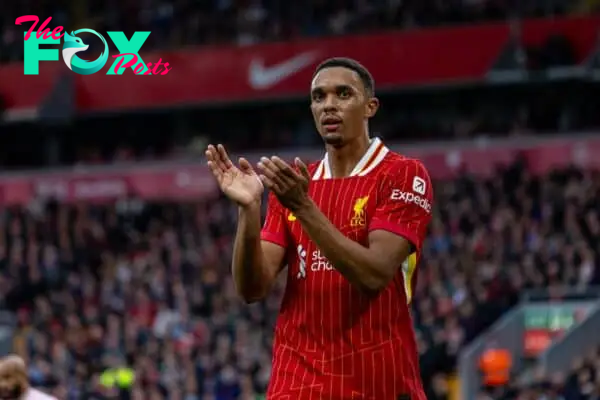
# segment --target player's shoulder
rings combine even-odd
[[[409,175],[420,176],[425,179],[429,180],[429,175],[427,170],[421,160],[405,156],[397,152],[389,151],[383,161],[381,171],[384,175],[391,176],[401,175],[405,176]]]
[[[408,193],[409,192],[422,196],[433,196],[433,186],[427,170],[421,161],[417,159],[404,156],[400,154],[389,152],[385,160],[385,164],[382,169],[382,174],[377,179],[381,183],[381,187],[388,189],[397,190]]]

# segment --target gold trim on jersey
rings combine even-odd
[[[413,252],[405,260],[402,265],[402,271],[404,282],[406,296],[408,305],[412,300],[413,293],[412,282],[413,278],[417,265],[417,254]]]

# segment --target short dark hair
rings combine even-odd
[[[363,84],[366,91],[370,96],[374,95],[375,84],[371,73],[360,63],[354,59],[343,57],[333,57],[335,58],[330,58],[320,63],[316,68],[313,77],[322,70],[327,68],[338,67],[346,68],[355,72],[358,74]]]

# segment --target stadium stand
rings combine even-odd
[[[263,392],[268,378],[271,330],[283,285],[282,281],[269,301],[248,307],[241,304],[234,293],[228,267],[236,211],[222,198],[189,204],[146,203],[130,201],[104,206],[82,203],[72,206],[52,202],[41,208],[11,208],[4,213],[0,244],[2,252],[0,285],[8,295],[2,301],[18,315],[18,326],[14,340],[15,349],[30,362],[30,374],[35,385],[53,388],[63,399],[106,389],[96,384],[107,368],[132,367],[137,377],[131,393],[144,393],[142,398],[153,398],[155,392],[181,399],[210,394],[218,399],[251,398]],[[436,184],[439,207],[428,243],[414,307],[423,374],[432,399],[448,398],[445,376],[452,373],[459,351],[515,303],[524,289],[542,288],[552,284],[591,285],[600,283],[593,243],[600,239],[594,234],[573,243],[564,233],[569,231],[590,232],[590,226],[568,210],[563,213],[561,204],[575,197],[589,208],[588,221],[596,217],[600,181],[595,173],[573,169],[552,172],[538,178],[530,175],[526,166],[515,164],[486,180],[467,176]],[[559,262],[553,270],[543,263],[545,249],[552,246]],[[563,259],[573,245],[577,246],[574,259]],[[547,389],[541,382],[531,390]],[[578,379],[584,379],[585,372],[578,372]]]
[[[65,125],[33,124],[26,122],[10,125],[0,137],[0,164],[6,170],[19,170],[40,167],[77,165],[81,167],[107,164],[120,165],[137,161],[189,159],[203,155],[204,145],[210,142],[219,142],[238,152],[260,149],[271,152],[286,148],[302,148],[320,145],[320,139],[314,134],[313,121],[303,102],[292,101],[275,104],[217,106],[206,109],[191,108],[177,111],[175,115],[168,112],[125,114],[109,118],[93,116],[72,121]],[[509,136],[515,138],[535,134],[554,135],[569,132],[590,131],[600,127],[600,102],[596,85],[570,82],[542,89],[536,86],[521,88],[499,88],[495,86],[437,93],[427,91],[403,93],[382,93],[379,97],[383,106],[372,124],[372,132],[386,140],[410,144],[440,140],[475,140],[484,141],[497,137]]]
[[[177,49],[226,50],[272,55],[282,48],[252,47],[257,43],[289,40],[293,49],[307,38],[370,33],[392,28],[417,37],[462,32],[415,29],[477,23],[479,28],[508,32],[476,81],[440,82],[428,76],[418,83],[387,81],[380,97],[383,105],[372,131],[403,148],[441,146],[445,152],[423,160],[436,178],[437,207],[426,246],[413,308],[423,376],[430,400],[458,400],[463,379],[456,367],[464,350],[519,303],[526,291],[551,292],[567,286],[583,292],[600,284],[598,260],[600,176],[594,154],[600,150],[594,141],[600,124],[598,85],[593,64],[598,30],[594,17],[581,21],[557,19],[519,22],[514,17],[560,16],[574,9],[592,11],[594,2],[546,1],[383,1],[330,2],[315,0],[301,4],[275,1],[88,1],[6,2],[0,22],[0,77],[19,76],[18,86],[1,81],[0,166],[17,172],[0,175],[0,354],[13,350],[27,359],[31,382],[62,399],[165,399],[198,400],[263,399],[269,375],[272,328],[285,282],[280,280],[269,300],[247,307],[235,295],[229,269],[237,211],[204,180],[198,154],[207,142],[218,140],[236,152],[309,153],[319,144],[305,103],[301,102],[310,74],[290,85],[294,90],[268,98],[244,85],[243,98],[214,100],[212,91],[183,108],[157,101],[135,105],[154,92],[164,93],[164,87],[130,93],[106,96],[111,102],[135,99],[114,111],[92,101],[105,82],[77,79],[48,84],[75,110],[51,108],[55,103],[40,95],[45,113],[64,113],[68,123],[51,121],[42,114],[24,118],[13,87],[40,87],[39,82],[13,67],[22,59],[21,27],[14,26],[14,17],[26,14],[52,15],[54,25],[79,25],[100,30],[152,30],[147,50]],[[482,399],[593,399],[600,395],[599,351],[580,358],[570,370],[550,375],[535,368],[532,379],[486,388],[475,376],[476,394]],[[185,83],[197,92],[194,82],[206,83],[203,70]],[[230,59],[246,77],[246,57]],[[441,62],[432,76],[449,68],[458,58]],[[480,150],[500,149],[496,158],[478,154]],[[221,87],[228,79],[210,75]],[[518,150],[505,150],[505,143],[518,144]],[[515,364],[521,366],[521,354],[512,354]],[[193,60],[194,69],[209,64]],[[389,61],[395,70],[402,58]],[[583,131],[592,132],[579,143]]]
[[[3,5],[3,15],[10,16],[0,21],[2,60],[13,61],[22,59],[22,47],[20,43],[20,30],[14,26],[14,17],[26,15],[52,16],[57,25],[83,24],[87,27],[103,31],[150,31],[158,33],[151,38],[147,45],[155,48],[236,43],[240,45],[249,45],[267,41],[290,40],[300,37],[311,37],[360,33],[384,29],[407,29],[417,27],[427,27],[470,22],[503,20],[511,16],[530,17],[560,15],[569,11],[574,5],[568,1],[473,1],[469,2],[407,1],[400,2],[377,0],[332,3],[319,0],[313,0],[297,5],[285,4],[277,0],[219,1],[164,1],[148,2],[91,0],[82,2],[72,2],[64,1],[15,2]]]
[[[481,399],[485,400],[497,399],[506,400],[512,399],[521,400],[545,398],[580,399],[597,398],[600,394],[600,380],[598,376],[598,371],[600,360],[600,348],[586,356],[576,361],[567,373],[548,376],[541,371],[533,382],[527,385],[520,385],[514,384],[501,388],[501,390],[494,393],[481,393]]]

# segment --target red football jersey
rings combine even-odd
[[[367,152],[349,177],[332,179],[327,156],[322,161],[308,166],[313,178],[309,186],[309,194],[328,219],[346,236],[366,246],[369,232],[382,229],[401,236],[412,243],[415,251],[400,265],[392,282],[377,296],[367,296],[354,287],[334,268],[304,231],[294,215],[284,208],[271,193],[261,238],[287,248],[287,285],[275,331],[272,374],[267,395],[268,399],[313,399],[426,400],[421,383],[417,349],[409,307],[416,279],[416,267],[431,214],[433,192],[428,174],[421,162],[391,152],[379,139],[374,139]]]

